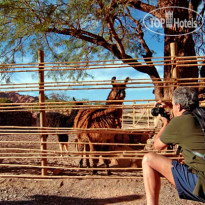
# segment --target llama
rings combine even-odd
[[[121,128],[122,108],[108,107],[109,108],[97,109],[88,109],[80,110],[77,115],[74,121],[74,128],[85,128],[83,129],[90,128]],[[78,151],[82,151],[83,147],[87,151],[107,151],[113,149],[108,145],[95,145],[92,143],[113,143],[116,134],[106,133],[108,134],[97,132],[95,133],[77,133],[77,139],[78,143],[82,143],[83,144],[78,144]],[[122,105],[123,101],[113,102],[109,102],[109,100],[124,100],[125,96],[125,92],[126,84],[129,80],[128,76],[123,83],[116,83],[116,77],[112,77],[111,83],[113,87],[108,96],[107,99],[106,105]],[[97,158],[93,160],[93,167],[96,168],[98,160]],[[104,162],[107,168],[109,168],[109,160],[105,158]],[[83,157],[82,155],[79,164],[81,168],[83,165]],[[90,167],[89,158],[86,161],[87,166]],[[95,174],[98,172],[94,169],[93,174]],[[108,170],[107,175],[112,174]],[[86,142],[85,146],[82,145]]]
[[[74,120],[79,110],[77,109],[72,109],[70,115],[66,115],[56,112],[46,112],[46,126],[49,127],[71,127],[72,129],[74,122]],[[67,143],[69,139],[69,135],[67,134],[58,134],[59,147],[61,152],[61,157],[62,155],[64,150],[68,152],[68,145]],[[37,126],[39,126],[40,122],[40,116],[38,112],[37,119]],[[75,105],[82,105],[82,103],[78,102],[76,102],[75,98],[72,99],[75,101]]]

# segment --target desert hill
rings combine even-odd
[[[38,97],[35,97],[27,95],[22,95],[16,92],[2,92],[4,93],[0,93],[0,98],[6,98],[10,100],[14,103],[32,103],[38,101]]]

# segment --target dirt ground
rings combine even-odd
[[[125,205],[145,205],[146,201],[143,183],[143,179],[34,179],[12,178],[0,178],[0,205],[41,205],[45,204],[54,205],[104,205],[108,204]],[[162,184],[160,196],[160,205],[179,205],[183,204],[190,205],[198,205],[202,203],[183,200],[179,199],[176,191],[166,180],[162,180]],[[31,141],[40,140],[34,136],[23,136],[23,137],[4,135],[5,136],[0,136],[1,148],[12,148],[20,147],[18,148],[36,149],[33,143],[28,143]],[[20,169],[10,168],[10,169],[0,166],[0,174],[36,174],[36,170],[30,169]],[[25,163],[25,160],[4,159],[2,163],[12,163],[16,164],[21,163]],[[16,141],[19,140],[28,141],[25,146],[22,142],[18,147],[16,143],[2,143],[6,140],[12,140]],[[51,163],[61,166],[62,160],[57,159]],[[48,141],[54,141],[58,138],[50,137]],[[71,162],[67,160],[66,162],[66,166],[71,166]],[[29,163],[40,163],[36,160],[34,160]],[[58,149],[58,145],[52,148]],[[1,150],[0,155],[4,156]],[[77,166],[76,161],[73,165]]]
[[[0,179],[0,205],[41,205],[45,204],[54,205],[103,205],[110,204],[123,205],[127,204],[132,205],[145,205],[146,202],[143,184],[143,180],[113,179],[109,179],[105,180],[99,179],[85,179],[81,180],[77,179],[67,179],[61,180],[57,179],[51,180],[42,180],[20,179]],[[176,190],[168,183],[164,179],[162,182],[162,190],[160,196],[160,204],[163,205],[182,205],[180,204],[192,205],[203,204],[201,203],[184,200],[181,200],[178,198]]]

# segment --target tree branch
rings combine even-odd
[[[144,4],[141,0],[137,1],[139,0],[122,0],[121,3],[123,4],[127,4],[132,7],[138,10],[148,13],[156,9],[157,9],[159,8],[145,3]],[[152,16],[153,15],[158,18],[161,18],[161,14],[158,12],[152,12]]]
[[[138,36],[140,40],[140,42],[142,45],[146,53],[146,57],[152,57],[152,53],[148,46],[143,37],[144,37],[144,32],[142,30],[141,23],[137,20],[133,18],[128,8],[127,10],[127,14],[130,19],[137,25],[136,30],[138,32]]]
[[[108,26],[112,35],[116,41],[118,46],[119,46],[119,48],[120,52],[124,59],[125,55],[125,52],[124,47],[121,40],[115,30],[111,17],[110,16],[107,18]]]
[[[113,37],[115,40],[123,58],[125,58],[125,51],[124,47],[122,43],[122,41],[119,37],[116,31],[115,32],[114,22],[116,18],[116,17],[115,13],[114,15],[111,14],[113,9],[115,9],[116,5],[115,1],[112,1],[109,7],[108,8],[107,12],[105,14],[105,20],[107,21],[108,27],[110,31],[111,37]],[[99,4],[102,10],[105,6],[102,2],[99,3],[101,4]]]
[[[36,12],[35,12],[33,8],[31,8],[29,2],[26,1],[28,0],[23,1],[25,2],[25,5],[27,5],[30,11],[33,15],[35,17],[39,20],[40,24],[42,24],[42,20],[41,20],[40,16],[38,16]]]
[[[151,65],[138,66],[132,65],[136,63],[139,65],[138,61],[134,59],[129,55],[128,56],[125,52],[125,56],[122,56],[122,54],[118,48],[119,47],[115,44],[111,44],[106,41],[102,36],[96,35],[92,33],[85,31],[77,29],[67,29],[59,30],[55,28],[50,28],[45,32],[51,32],[65,35],[69,35],[77,38],[94,44],[98,46],[101,46],[110,51],[113,55],[119,59],[122,59],[123,62],[126,63],[132,67],[136,70],[140,72],[145,73],[149,75],[153,81],[156,81],[156,78],[160,79],[160,77],[155,67]],[[152,69],[149,68],[153,67],[152,68]]]

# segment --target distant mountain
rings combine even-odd
[[[3,92],[5,93],[0,93],[0,98],[6,98],[10,100],[14,103],[32,103],[37,101],[40,99],[37,97],[35,97],[27,95],[22,95],[18,93],[14,92]]]

